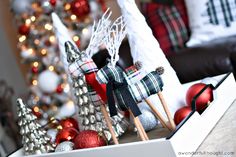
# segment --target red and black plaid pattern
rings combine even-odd
[[[172,54],[182,48],[185,47],[185,43],[188,41],[189,37],[189,33],[188,20],[187,13],[185,5],[184,0],[174,0],[174,5],[164,5],[152,2],[153,3],[147,3],[143,4],[143,12],[146,17],[146,19],[153,32],[154,36],[155,36],[159,43],[161,48],[165,54],[167,56]]]

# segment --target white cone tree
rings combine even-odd
[[[156,69],[156,68],[161,66],[164,67],[164,73],[162,77],[164,84],[163,95],[165,96],[166,100],[169,105],[170,110],[172,114],[180,107],[185,104],[184,100],[184,93],[180,91],[182,91],[182,87],[177,77],[176,73],[171,66],[160,47],[158,42],[153,35],[151,30],[149,26],[148,26],[144,17],[139,10],[134,0],[117,0],[118,3],[121,9],[122,14],[126,22],[127,33],[128,39],[130,45],[131,53],[134,63],[140,61],[143,65],[141,70],[147,73]],[[148,99],[154,104],[158,104],[155,106],[164,114],[163,110],[158,99],[157,96],[152,96]]]

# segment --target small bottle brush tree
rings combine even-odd
[[[23,99],[17,99],[18,112],[18,116],[19,120],[18,119],[18,124],[20,128],[20,133],[22,136],[22,141],[24,153],[25,155],[29,155],[47,153],[55,150],[53,146],[50,142],[50,138],[46,135],[46,132],[42,127],[37,121],[37,118],[34,114],[33,116],[32,110],[26,107],[22,100]]]

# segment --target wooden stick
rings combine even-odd
[[[142,141],[146,141],[146,137],[143,132],[141,128],[140,127],[139,121],[140,122],[138,117],[135,117],[132,112],[132,111],[129,110],[130,114],[132,117],[134,121],[134,123],[137,129],[139,134]]]
[[[154,113],[154,114],[159,120],[163,127],[168,128],[166,129],[172,130],[172,129],[167,123],[164,118],[152,103],[147,99],[145,99],[145,101],[149,106]]]
[[[107,125],[112,137],[114,144],[117,144],[115,145],[119,144],[118,140],[112,127],[112,124],[109,116],[104,105],[102,103],[101,107],[101,111],[103,115]]]
[[[159,98],[164,109],[169,121],[171,126],[174,131],[176,127],[176,126],[173,119],[172,118],[169,110],[166,102],[162,94],[162,92],[158,92],[157,94]]]
[[[137,122],[146,140],[149,140],[149,137],[148,137],[146,132],[144,128],[143,127],[143,126],[138,117],[135,118],[137,118]]]

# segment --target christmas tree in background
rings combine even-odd
[[[32,110],[26,107],[22,100],[20,99],[17,100],[18,106],[18,115],[19,121],[18,119],[18,124],[20,127],[20,133],[22,136],[22,142],[24,150],[24,154],[27,155],[39,154],[46,153],[54,151],[54,148],[50,142],[50,138],[46,135],[46,132],[42,127],[36,120],[37,120],[37,117],[36,116],[32,114]]]
[[[22,57],[23,63],[29,65],[29,71],[27,75],[29,86],[30,84],[30,94],[27,103],[31,107],[34,114],[39,118],[42,125],[46,124],[51,117],[55,117],[61,119],[65,117],[72,116],[75,112],[75,106],[72,99],[72,95],[70,91],[70,87],[67,81],[67,76],[63,65],[60,60],[58,47],[55,36],[52,29],[53,29],[52,22],[50,14],[53,12],[57,13],[63,21],[63,22],[69,29],[73,40],[79,48],[84,49],[88,44],[91,34],[93,21],[99,19],[106,8],[103,0],[12,0],[12,9],[15,18],[14,22],[18,30],[18,47]]]

